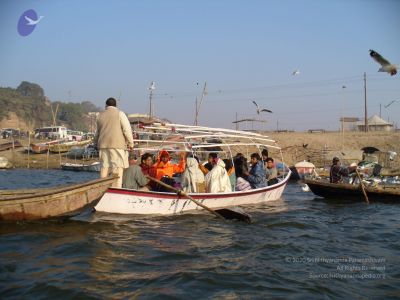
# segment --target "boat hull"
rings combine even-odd
[[[89,164],[70,163],[63,163],[65,164],[61,164],[61,169],[71,171],[80,171],[95,172],[99,172],[100,170],[100,163],[95,163],[88,165]]]
[[[108,178],[98,179],[79,184],[68,185],[55,188],[20,190],[4,190],[0,191],[0,221],[6,221],[35,220],[63,216],[69,216],[75,214],[89,206],[93,206],[101,197],[104,193],[117,179],[117,177],[106,177]]]
[[[95,207],[96,211],[111,213],[149,215],[153,214],[162,215],[173,215],[203,209],[188,198],[175,193],[155,192],[148,192],[125,189],[113,188],[109,188],[100,200]],[[221,208],[242,205],[264,203],[268,201],[278,200],[281,197],[290,175],[290,171],[282,182],[265,188],[239,192],[223,193],[214,194],[206,193],[197,193],[189,194],[192,198],[211,208]]]
[[[361,189],[358,185],[344,184],[331,183],[323,181],[307,179],[304,179],[303,182],[308,185],[310,189],[315,195],[328,199],[333,199],[337,200],[339,199],[348,200],[365,201],[365,199]],[[365,187],[365,188],[369,201],[390,202],[400,202],[400,187],[391,187],[388,186],[384,187],[377,188],[369,187]]]

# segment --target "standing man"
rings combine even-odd
[[[112,186],[121,188],[122,182],[123,169],[129,167],[128,158],[128,150],[133,151],[133,137],[131,127],[128,118],[123,112],[116,108],[116,100],[113,98],[108,98],[106,102],[106,110],[99,115],[97,121],[97,129],[94,141],[95,144],[99,150],[99,157],[101,165],[100,174],[100,178],[107,177],[110,173],[117,174],[119,178],[116,184]]]

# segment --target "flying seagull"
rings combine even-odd
[[[387,60],[380,55],[380,54],[375,51],[370,49],[370,56],[378,63],[382,66],[378,71],[379,72],[386,72],[390,74],[392,76],[396,74],[397,74],[397,70],[399,67],[399,66],[392,64]]]
[[[30,26],[37,25],[44,16],[40,16],[37,20],[33,20],[30,18],[26,16],[24,16],[27,21],[28,21],[27,25],[32,25]]]
[[[260,112],[264,112],[262,111],[272,113],[272,111],[267,109],[260,109],[258,105],[255,101],[251,101],[255,104],[257,110],[257,114],[260,114]]]
[[[293,76],[298,75],[300,74],[300,70],[296,70],[292,72],[292,74]]]

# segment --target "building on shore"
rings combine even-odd
[[[394,129],[394,125],[384,120],[378,116],[376,115],[371,116],[373,117],[368,118],[368,123],[367,121],[368,127],[368,131],[393,131]],[[365,124],[364,119],[357,124],[357,126],[359,131],[365,131]]]

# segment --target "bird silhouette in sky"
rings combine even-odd
[[[251,101],[255,104],[257,110],[257,114],[260,114],[260,112],[267,112],[272,113],[272,111],[267,109],[260,109],[260,108],[256,102],[255,101]]]
[[[378,53],[375,51],[370,49],[370,56],[378,63],[382,66],[378,71],[379,72],[386,72],[390,74],[392,76],[396,74],[397,74],[397,69],[400,67],[397,65],[391,64],[389,61],[384,58]]]
[[[300,74],[300,70],[294,70],[292,73],[293,76],[299,75]]]
[[[44,16],[40,16],[37,20],[33,20],[27,16],[24,16],[24,18],[29,22],[25,25],[32,25],[30,26],[37,25]]]

